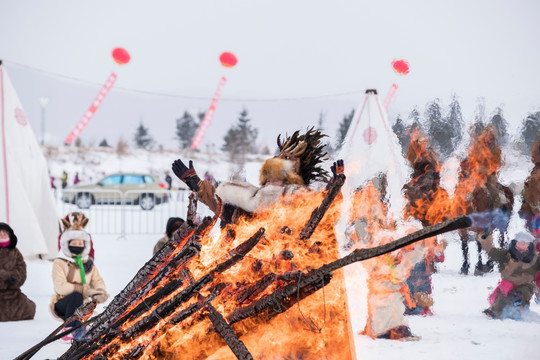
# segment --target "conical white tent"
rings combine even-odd
[[[347,178],[344,188],[345,192],[351,192],[381,172],[387,175],[388,185],[387,192],[390,196],[391,206],[390,211],[396,214],[400,212],[403,205],[403,198],[401,194],[401,189],[408,177],[410,171],[402,155],[398,140],[388,121],[386,112],[378,97],[376,90],[366,90],[366,95],[364,101],[356,110],[350,125],[338,158],[343,159],[345,163],[345,174]]]
[[[18,238],[17,247],[26,258],[40,257],[51,258],[57,254],[57,239],[59,234],[58,219],[55,201],[50,187],[50,183],[46,161],[36,139],[5,69],[0,62],[0,222],[8,223],[13,229]]]
[[[355,112],[338,158],[344,159],[346,180],[342,190],[344,197],[341,210],[341,218],[337,226],[337,235],[343,254],[347,253],[342,248],[346,245],[345,234],[348,217],[352,210],[351,198],[354,191],[381,173],[387,174],[387,191],[390,201],[390,215],[397,219],[401,213],[404,203],[401,189],[406,181],[410,171],[401,152],[397,137],[393,132],[387,118],[386,112],[377,95],[376,90],[367,90],[364,100]],[[356,335],[363,330],[366,322],[367,314],[367,274],[361,263],[355,263],[344,268],[349,310],[353,331]],[[357,341],[356,345],[358,354],[362,351]]]

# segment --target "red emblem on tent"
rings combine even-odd
[[[121,65],[127,64],[130,60],[130,56],[128,52],[124,48],[118,47],[112,50],[112,56],[115,62]]]
[[[24,112],[21,108],[17,107],[14,112],[15,112],[15,118],[17,122],[23,126],[26,126],[27,124],[27,120]]]
[[[364,130],[363,135],[364,141],[369,145],[374,144],[377,138],[377,133],[374,127],[369,127]]]
[[[410,67],[408,61],[403,59],[394,59],[392,62],[392,66],[395,72],[401,75],[405,75],[409,73]]]
[[[220,55],[219,59],[221,63],[222,66],[230,68],[230,67],[234,67],[237,63],[237,59],[235,55],[233,53],[229,52],[224,52]]]

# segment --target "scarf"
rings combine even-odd
[[[82,259],[80,255],[76,255],[74,258],[75,262],[79,267],[80,273],[81,281],[83,285],[86,284],[86,280],[85,273],[84,265]]]

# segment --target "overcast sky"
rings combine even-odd
[[[174,148],[175,120],[187,109],[206,110],[222,74],[228,78],[212,124],[202,145],[221,146],[224,132],[235,122],[240,111],[246,107],[255,127],[260,129],[259,141],[273,146],[277,134],[316,125],[320,112],[325,114],[325,129],[333,137],[343,116],[362,101],[364,89],[377,88],[382,101],[393,82],[400,85],[389,111],[392,121],[398,113],[406,117],[415,104],[422,110],[428,101],[438,98],[447,106],[453,93],[459,95],[467,122],[472,118],[478,98],[484,97],[488,114],[500,105],[515,131],[526,114],[540,109],[540,40],[540,0],[374,1],[273,0],[269,1],[136,1],[0,0],[0,53],[36,134],[41,137],[40,97],[50,98],[45,113],[46,142],[60,144],[88,107],[111,71],[118,72],[117,83],[81,136],[85,143],[97,143],[104,138],[114,145],[120,136],[131,141],[137,126],[142,120],[158,142]],[[131,53],[132,61],[121,68],[112,61],[111,50],[119,45]],[[392,71],[391,63],[396,57],[408,60],[411,67],[409,75],[401,76]],[[217,57],[224,51],[232,51],[238,58],[237,66],[229,69],[222,67]]]

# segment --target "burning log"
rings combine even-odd
[[[250,238],[228,253],[226,260],[218,264],[207,274],[190,284],[171,299],[160,303],[164,298],[175,290],[181,285],[181,281],[173,280],[162,288],[148,300],[148,304],[160,304],[148,315],[144,317],[133,325],[123,333],[119,333],[116,329],[128,320],[136,317],[148,309],[145,302],[136,307],[126,315],[122,316],[118,321],[111,325],[101,338],[86,342],[88,346],[84,348],[82,347],[76,352],[72,353],[70,359],[77,359],[96,352],[101,349],[103,354],[107,354],[112,349],[108,345],[110,341],[118,337],[125,341],[130,341],[131,339],[152,328],[162,319],[170,315],[182,304],[189,300],[194,296],[198,295],[200,290],[213,281],[216,275],[228,269],[244,258],[244,257],[260,240],[264,234],[265,230],[261,228]],[[190,309],[190,315],[198,310]],[[177,318],[172,321],[182,321]]]
[[[18,356],[13,360],[25,360],[29,359],[42,348],[46,345],[69,334],[74,331],[78,329],[83,325],[82,322],[90,323],[87,320],[89,319],[96,307],[97,303],[96,301],[92,301],[82,305],[76,309],[73,315],[67,319],[57,328],[42,341]],[[82,323],[67,330],[58,334],[58,332],[62,329],[68,324],[77,320]],[[94,319],[90,320],[94,322]]]
[[[298,302],[328,284],[332,277],[332,272],[355,262],[362,261],[388,253],[424,239],[461,228],[469,227],[471,224],[471,219],[467,216],[462,216],[431,226],[426,227],[418,231],[384,245],[372,248],[364,249],[358,249],[343,258],[311,271],[295,283],[290,284],[244,307],[236,309],[227,316],[228,323],[232,325],[237,322],[260,313],[268,320],[280,313],[285,311]]]
[[[190,259],[200,251],[200,246],[198,239],[207,234],[215,224],[219,218],[223,204],[218,200],[218,207],[213,218],[206,217],[196,229],[191,227],[186,221],[174,234],[172,239],[163,246],[137,273],[127,286],[118,294],[101,314],[97,318],[94,325],[89,330],[86,336],[87,341],[76,343],[59,359],[70,359],[73,354],[77,349],[85,344],[96,344],[97,339],[105,333],[109,331],[110,326],[116,321],[125,313],[128,306],[135,301],[140,302],[149,291],[158,285],[160,281],[172,272],[176,268]]]
[[[341,174],[335,178],[323,200],[320,206],[313,211],[309,220],[306,224],[302,230],[300,234],[300,239],[305,240],[309,239],[324,216],[324,215],[340,191],[346,179],[345,175]]]
[[[220,313],[213,307],[211,303],[208,303],[207,308],[208,312],[208,316],[212,323],[215,329],[223,338],[236,357],[240,360],[253,360],[253,357],[250,353],[245,345],[236,335],[234,331]]]
[[[188,300],[214,279],[215,275],[228,269],[244,258],[245,255],[257,244],[264,234],[264,229],[262,228],[249,239],[240,245],[228,254],[228,259],[218,265],[208,273],[196,281],[191,284],[184,290],[178,294],[172,299],[163,303],[156,308],[151,314],[132,326],[122,337],[126,339],[131,338],[135,336],[149,328],[154,326],[161,319],[169,315],[181,304]]]

